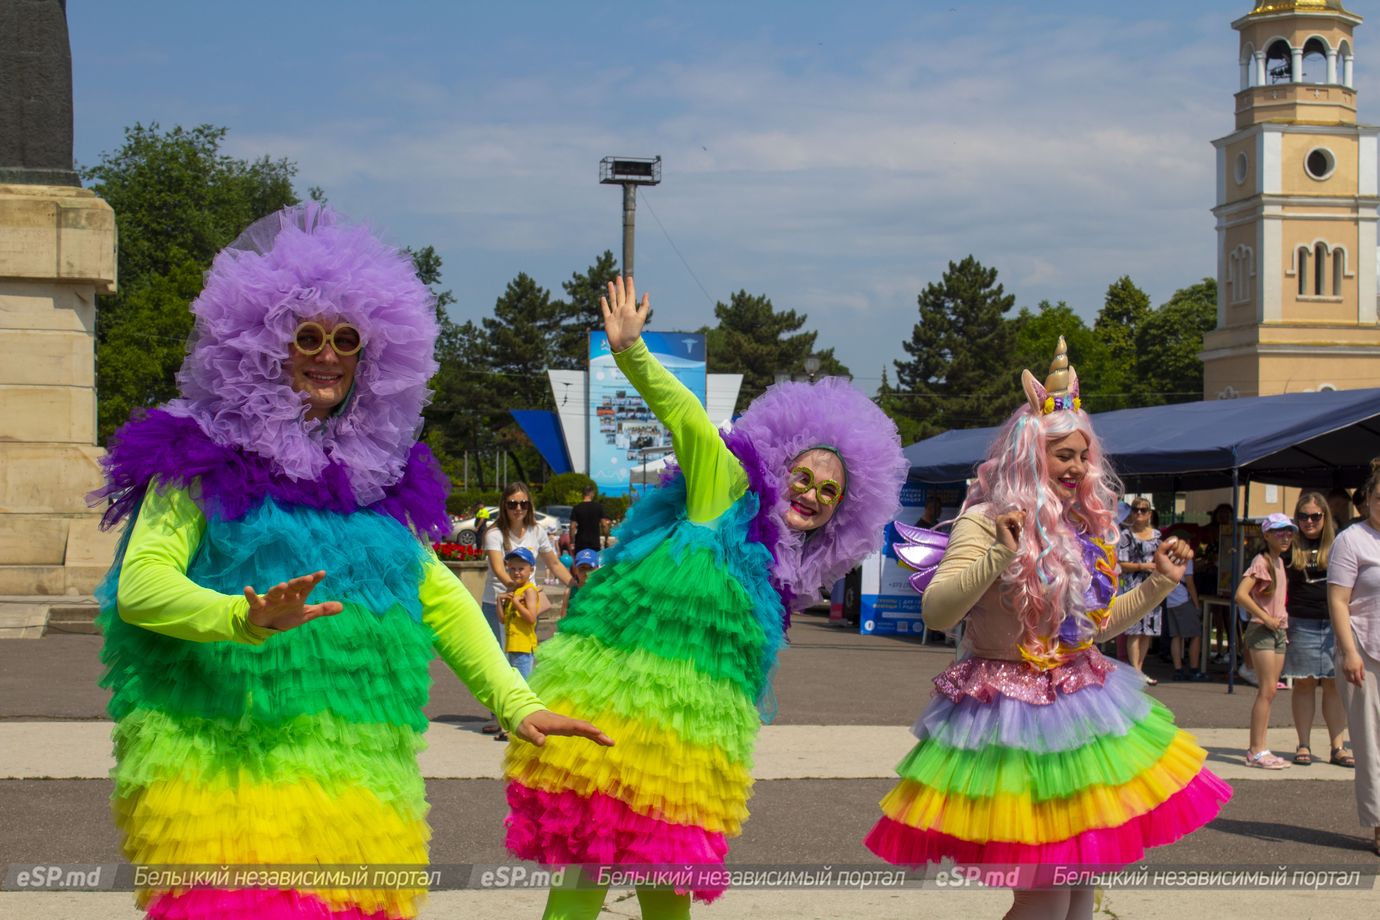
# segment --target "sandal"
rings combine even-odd
[[[1296,753],[1292,761],[1297,765],[1310,766],[1313,762],[1313,758],[1309,746],[1305,745],[1298,745],[1296,749]]]
[[[1268,750],[1263,750],[1255,754],[1247,753],[1245,757],[1245,766],[1272,770],[1281,770],[1290,767],[1289,763]]]
[[[500,732],[500,725],[496,722],[488,722],[481,729],[482,734],[496,734]]]
[[[1351,752],[1344,748],[1339,747],[1332,749],[1329,763],[1335,765],[1347,768],[1355,769],[1355,759]]]
[[[1148,686],[1158,686],[1159,682],[1157,679],[1147,676],[1145,679]]]

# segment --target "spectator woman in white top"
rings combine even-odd
[[[547,572],[556,576],[562,584],[569,586],[572,581],[571,573],[561,562],[545,530],[537,525],[529,488],[522,481],[513,481],[504,489],[496,519],[483,533],[482,548],[489,566],[489,572],[481,604],[483,612],[502,648],[504,642],[501,613],[497,604],[497,596],[520,587],[508,574],[504,564],[505,557],[514,548],[525,547],[546,565]],[[483,727],[484,734],[493,734],[499,731],[498,722],[492,721]],[[542,609],[549,609],[551,601],[542,594]]]
[[[1372,460],[1372,472],[1365,485],[1365,516],[1342,532],[1334,541],[1328,568],[1328,606],[1335,634],[1337,669],[1345,679],[1339,686],[1347,712],[1355,762],[1355,793],[1360,824],[1372,829],[1374,851],[1380,856],[1380,459]]]

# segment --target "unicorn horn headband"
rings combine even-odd
[[[1076,371],[1069,363],[1065,338],[1060,336],[1050,370],[1044,384],[1040,384],[1028,369],[1022,372],[1022,387],[1033,410],[1043,416],[1057,410],[1081,410],[1080,387]]]

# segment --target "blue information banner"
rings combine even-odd
[[[655,472],[673,453],[670,434],[654,415],[614,362],[605,332],[591,332],[588,383],[588,472],[602,493],[622,494],[656,484],[658,478]],[[698,333],[644,332],[642,338],[652,355],[704,404],[706,397],[706,359],[704,335]]]

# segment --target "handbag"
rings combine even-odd
[[[910,585],[918,593],[922,593],[933,578],[943,557],[949,541],[949,534],[897,521],[892,522],[899,540],[892,546],[898,559],[906,567],[913,570],[909,578]]]

